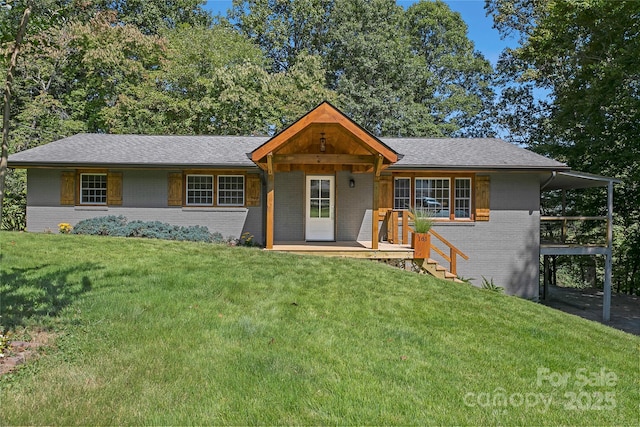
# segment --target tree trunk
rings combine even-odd
[[[19,26],[9,64],[7,71],[4,94],[3,130],[2,135],[0,165],[0,225],[2,222],[3,206],[5,191],[5,180],[7,172],[8,162],[9,127],[10,123],[10,104],[12,92],[13,72],[16,66],[18,56],[21,44],[25,34],[27,25],[31,11],[30,1],[25,9]]]

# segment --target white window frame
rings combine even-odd
[[[411,177],[395,177],[394,181],[393,194],[393,199],[394,209],[399,210],[407,210],[411,209],[412,203],[412,181],[413,181]],[[408,181],[408,193],[406,197],[398,197],[396,192],[398,188],[397,183],[399,181]],[[398,201],[406,202],[401,205]]]
[[[454,180],[453,190],[454,218],[455,219],[466,219],[471,220],[473,213],[472,195],[473,197],[473,181],[471,177],[456,177],[452,179]],[[457,182],[462,180],[467,181],[469,186],[464,189],[468,189],[468,195],[460,195],[460,189]],[[457,216],[457,212],[463,209],[468,210],[468,216],[460,217]],[[463,202],[464,201],[466,206],[460,207],[459,202]]]
[[[425,213],[432,213],[435,220],[441,218],[450,219],[450,210],[452,186],[451,185],[451,177],[414,177],[414,208]],[[439,208],[434,207],[431,209],[424,209],[424,206],[417,207],[418,191],[423,189],[418,189],[418,180],[423,181],[437,181],[446,182],[449,184],[446,188],[447,196],[446,198],[438,197],[437,192],[444,191],[444,187],[441,188],[437,186],[432,190],[435,194],[432,198],[437,202],[441,204]],[[444,211],[449,212],[449,215],[445,216],[439,216],[439,213]],[[421,196],[422,198],[431,196]]]
[[[79,187],[80,185],[80,205],[99,205],[103,206],[107,205],[108,201],[108,190],[107,173],[81,173]],[[104,188],[95,188],[85,187],[84,178],[89,176],[93,177],[97,176],[104,177]],[[92,201],[86,199],[92,198],[96,198],[95,190],[99,190],[105,193],[99,197],[105,201]],[[95,193],[90,195],[89,194],[85,195],[85,190],[91,192]]]
[[[185,195],[185,204],[188,206],[213,206],[215,193],[214,188],[215,179],[214,175],[210,174],[186,174]],[[211,202],[190,202],[191,195],[190,193],[198,191],[203,192],[208,191],[208,189],[202,189],[190,188],[190,178],[196,178],[194,177],[203,178],[211,178],[211,188],[210,190],[211,194],[210,198]],[[203,197],[201,194],[197,197],[201,200]]]
[[[218,206],[245,206],[246,188],[246,181],[244,175],[217,175],[217,200]],[[240,182],[242,186],[242,189],[232,188],[222,188],[222,183],[221,181],[225,178],[240,178]],[[238,198],[238,194],[240,197],[240,202],[234,203],[223,203],[222,200],[232,198],[230,199]],[[228,193],[236,193],[232,195],[228,195]],[[232,185],[237,183],[233,182]]]

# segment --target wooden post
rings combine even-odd
[[[272,152],[267,157],[268,170],[267,181],[267,196],[266,233],[266,249],[273,249],[274,237],[274,197],[275,183],[272,159]]]
[[[380,175],[382,168],[383,157],[379,154],[374,163],[373,168],[373,196],[372,219],[372,250],[378,250],[379,228],[378,222],[379,218],[379,209],[380,187]]]
[[[457,277],[457,269],[456,254],[452,247],[451,249],[450,247],[450,272],[456,275]]]
[[[373,180],[373,196],[372,219],[372,238],[371,249],[376,250],[378,249],[378,243],[379,227],[378,223],[379,215],[379,176],[374,173]]]
[[[409,221],[409,211],[405,210],[403,210],[402,217],[402,242],[400,242],[404,245],[408,243]]]

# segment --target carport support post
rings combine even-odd
[[[608,181],[607,208],[607,248],[605,258],[605,274],[604,283],[603,306],[603,321],[607,322],[610,321],[611,290],[612,274],[612,253],[613,231],[613,181]]]

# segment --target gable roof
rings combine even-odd
[[[370,153],[382,156],[384,163],[389,164],[397,162],[398,158],[398,154],[376,137],[347,116],[327,101],[324,101],[292,124],[277,134],[272,138],[254,150],[251,155],[251,159],[257,164],[263,163],[267,155],[275,152],[291,142],[294,137],[310,129],[313,125],[328,126],[337,126],[341,129],[344,130],[358,142],[360,146]],[[323,135],[325,131],[321,131]]]

